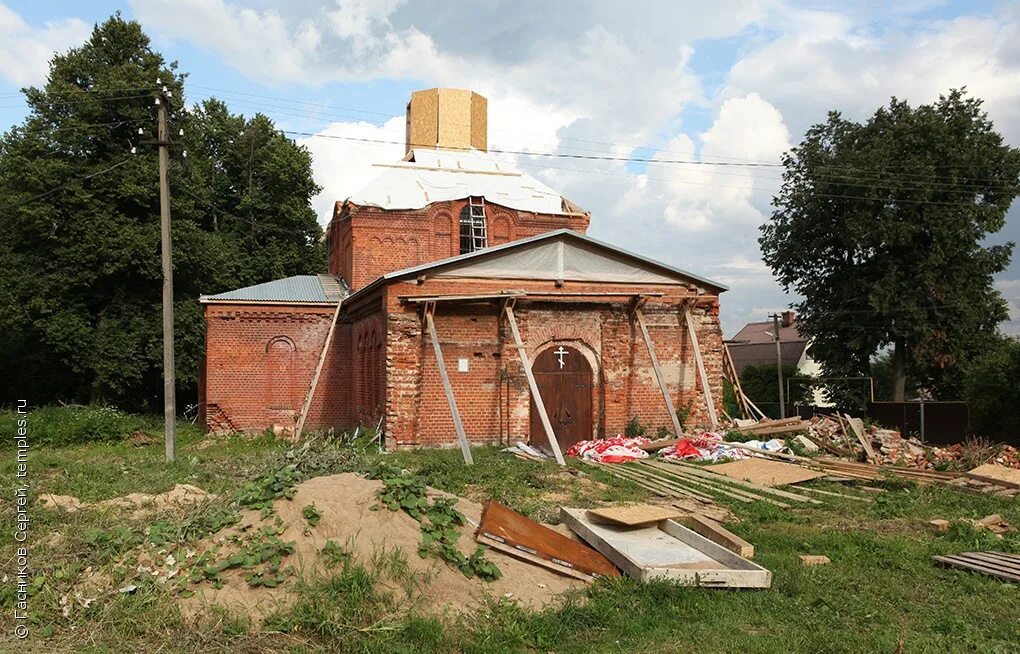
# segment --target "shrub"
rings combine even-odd
[[[119,441],[129,435],[140,426],[139,420],[112,407],[88,406],[51,406],[28,410],[28,431],[31,445],[65,446],[86,443]],[[0,421],[0,447],[9,448],[13,446],[16,433],[18,417],[14,411],[6,411]]]

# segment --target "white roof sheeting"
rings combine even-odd
[[[410,209],[421,209],[435,202],[463,199],[472,196],[480,196],[492,203],[523,211],[547,214],[565,214],[562,196],[536,179],[488,153],[475,150],[464,152],[440,150],[413,149],[407,160],[392,164],[379,165],[381,174],[348,199],[355,204],[362,206],[374,206],[389,210]]]

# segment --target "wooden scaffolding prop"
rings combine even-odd
[[[641,310],[641,301],[636,301],[633,306],[632,314],[640,330],[660,388],[667,410],[672,422],[676,436],[679,438],[684,434],[667,385],[657,357],[656,352]]]
[[[435,302],[426,302],[423,307],[424,321],[432,343],[442,383],[462,452],[465,464],[473,465],[473,458],[456,401],[435,326],[434,320]]]
[[[736,370],[727,345],[723,342],[723,368],[724,378],[730,381],[733,387],[737,402],[740,409],[745,417],[755,420],[760,420],[766,418],[765,414],[750,400],[743,391],[740,382],[739,376]]]
[[[300,438],[304,427],[324,364],[328,354],[334,334],[339,315],[343,302],[342,298],[337,300],[337,305],[333,314],[332,318],[314,373],[295,428],[295,439]]]
[[[565,461],[542,399],[533,373],[525,345],[521,338],[513,309],[514,300],[508,300],[503,303],[503,313],[506,318],[516,345],[524,372],[529,386],[531,397],[537,410],[543,427],[557,463],[561,466],[565,465]]]
[[[710,421],[712,430],[715,430],[718,426],[718,419],[709,380],[703,359],[697,335],[697,331],[693,316],[691,312],[691,303],[684,304],[683,313],[689,337],[693,348],[693,352],[703,391],[707,411]]]

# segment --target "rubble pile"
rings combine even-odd
[[[964,466],[966,444],[955,444],[947,447],[927,446],[915,437],[905,437],[898,431],[867,424],[864,428],[863,435],[871,447],[876,457],[870,463],[902,466],[925,470],[939,470]],[[828,453],[845,459],[858,460],[866,459],[863,445],[844,419],[818,415],[809,420],[808,437]],[[1005,444],[989,462],[1020,469],[1020,452],[1014,447]]]

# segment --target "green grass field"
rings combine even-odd
[[[89,509],[69,514],[31,506],[31,557],[34,573],[30,651],[4,633],[1,651],[112,652],[670,652],[1020,652],[1020,586],[932,565],[931,555],[991,548],[1020,553],[1020,538],[1015,530],[1001,539],[958,522],[944,535],[925,530],[924,522],[937,516],[953,521],[996,513],[1020,526],[1019,502],[941,487],[891,487],[869,504],[838,500],[804,509],[786,510],[759,503],[730,506],[741,521],[730,528],[756,546],[756,561],[773,572],[773,587],[766,591],[707,590],[660,583],[641,585],[625,579],[597,584],[556,610],[529,612],[508,601],[490,604],[473,615],[443,621],[426,615],[409,615],[378,585],[379,567],[348,561],[330,578],[295,585],[298,601],[257,631],[242,617],[218,611],[186,622],[165,585],[142,583],[134,594],[107,593],[83,608],[72,595],[93,572],[114,566],[124,554],[155,534],[185,545],[218,526],[233,494],[246,482],[287,462],[289,445],[266,436],[205,440],[193,428],[183,427],[177,463],[165,465],[156,422],[140,426],[156,437],[150,442],[112,439],[76,445],[34,447],[29,455],[32,496],[52,492],[93,502],[135,492],[161,493],[177,483],[193,484],[225,498],[192,511],[133,518],[108,510]],[[382,457],[423,476],[435,487],[475,499],[492,497],[538,519],[551,520],[562,503],[584,506],[644,499],[645,491],[575,463],[574,467],[604,483],[587,485],[551,464],[520,461],[493,448],[476,448],[474,468],[462,466],[459,451],[420,451],[381,455],[371,448],[322,447],[303,460],[303,475],[363,470]],[[7,449],[0,464],[5,516],[13,515],[14,462]],[[823,554],[833,559],[830,565],[806,569],[798,564],[799,554]],[[13,614],[13,585],[4,583],[0,598],[3,612]],[[5,553],[14,550],[11,528],[0,533]],[[820,488],[839,490],[832,485],[813,481]],[[130,579],[131,570],[111,570]]]

